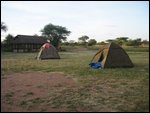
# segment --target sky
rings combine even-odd
[[[56,25],[62,26],[67,28],[67,30],[71,31],[71,35],[67,36],[67,41],[73,40],[78,42],[78,38],[86,34],[90,39],[94,39],[98,42],[105,41],[109,39],[115,39],[118,37],[128,37],[131,39],[135,39],[140,38],[143,40],[149,40],[149,1],[1,1],[1,22],[3,22],[9,27],[7,32],[1,32],[1,41],[9,34],[15,36],[19,34],[24,35],[35,35],[33,34],[41,35],[41,29],[43,29],[45,25],[50,24],[50,23]]]

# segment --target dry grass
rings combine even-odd
[[[128,52],[129,55],[133,62],[135,66],[134,68],[104,69],[91,69],[88,65],[95,51],[84,51],[80,52],[63,52],[59,53],[62,59],[58,60],[52,60],[38,61],[34,59],[36,53],[3,53],[1,57],[1,70],[4,79],[5,75],[17,72],[32,71],[55,72],[63,72],[66,76],[69,75],[75,81],[78,83],[76,87],[67,87],[62,85],[49,89],[48,93],[48,97],[44,98],[36,98],[29,100],[22,100],[19,105],[26,108],[31,109],[41,106],[39,111],[93,111],[91,112],[98,111],[106,111],[137,112],[145,112],[149,111],[149,52]],[[10,99],[13,97],[13,94],[8,92],[8,95],[5,96],[5,98]],[[24,96],[34,96],[34,92],[27,92]],[[42,88],[42,85],[37,85],[37,88]],[[52,109],[47,109],[50,107]],[[10,103],[14,101],[12,100]]]

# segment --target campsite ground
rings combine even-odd
[[[132,48],[127,50],[128,53],[135,66],[134,68],[127,68],[105,69],[93,69],[88,66],[93,55],[96,51],[92,50],[80,49],[79,48],[69,52],[59,52],[61,59],[57,60],[48,60],[38,61],[34,59],[37,53],[15,53],[1,52],[1,57],[1,111],[53,111],[136,111],[140,112],[145,111],[149,111],[149,53],[147,48],[145,49]]]

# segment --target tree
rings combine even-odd
[[[125,42],[128,40],[128,37],[119,37],[115,39],[120,40],[121,40]]]
[[[87,39],[89,39],[89,37],[85,35],[80,37],[77,39],[82,41],[85,42],[86,42]]]
[[[90,38],[89,37],[85,35],[83,36],[82,36],[78,38],[79,42],[81,42],[81,44],[86,45],[86,40]]]
[[[149,41],[145,40],[144,41],[143,39],[142,44],[148,45],[149,43]]]
[[[14,37],[10,34],[8,34],[5,38],[5,40],[3,42],[6,44],[10,44],[10,43],[13,39]]]
[[[138,39],[131,40],[131,39],[126,42],[126,45],[129,46],[138,46],[142,44],[141,39],[142,38],[136,38]]]
[[[65,28],[67,27],[57,26],[59,25],[47,24],[49,25],[45,25],[43,29],[41,30],[42,34],[42,36],[46,37],[47,39],[51,40],[52,44],[57,48],[59,47],[59,42],[60,44],[61,40],[66,40],[67,39],[66,35],[67,36],[72,32],[70,31],[69,31]]]
[[[4,22],[1,22],[1,30],[5,32],[8,30],[8,29]]]
[[[141,45],[141,38],[138,38],[134,41],[136,41],[136,44],[137,46]]]
[[[129,37],[120,37],[116,38],[115,42],[120,45],[122,45],[126,43],[128,38]]]
[[[106,42],[111,43],[111,42],[115,42],[116,41],[112,39],[108,39],[107,41],[106,39]]]
[[[69,43],[69,45],[74,46],[75,42],[74,40],[70,40]]]
[[[134,41],[130,39],[129,39],[126,44],[128,46],[133,46],[134,45]]]
[[[91,46],[96,44],[98,42],[94,39],[90,39],[88,42],[88,45]]]
[[[12,51],[12,48],[11,45],[12,47],[11,42],[12,41],[14,37],[10,34],[8,34],[3,42],[3,43],[5,46],[5,51]]]
[[[107,44],[103,41],[99,42],[97,44],[103,45]]]

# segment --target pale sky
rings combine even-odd
[[[72,33],[67,37],[67,41],[73,40],[78,42],[78,38],[84,35],[88,35],[90,39],[96,39],[97,42],[104,41],[108,39],[114,39],[118,37],[128,37],[131,39],[141,38],[143,40],[149,40],[149,1],[93,1],[1,1],[1,21],[5,23],[8,27],[8,32],[1,32],[2,41],[7,34],[11,34],[15,36],[19,34],[26,35],[32,35],[36,34],[41,35],[40,30],[44,28],[44,26],[50,23],[56,25],[62,26],[67,28]]]

